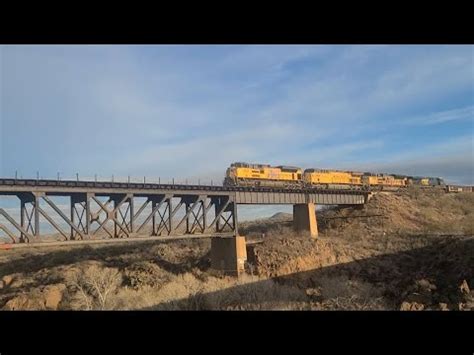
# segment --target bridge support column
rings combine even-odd
[[[24,230],[20,232],[20,236],[19,241],[24,242],[29,241],[29,242],[38,241],[40,232],[39,227],[39,211],[37,207],[39,207],[39,194],[31,193],[21,193],[17,195],[20,200],[20,226]],[[30,234],[30,236],[35,239],[31,241],[23,231]]]
[[[25,224],[27,214],[26,203],[24,199],[20,198],[20,226],[24,229],[25,229],[26,223]],[[20,238],[20,242],[25,242],[27,239],[26,235],[22,232],[21,231]]]
[[[305,204],[297,204],[293,205],[293,226],[296,231],[303,231],[308,232],[312,238],[317,238],[318,234],[315,206],[314,203],[309,203]]]
[[[226,274],[237,276],[241,275],[244,271],[244,265],[247,258],[245,236],[237,236],[235,237],[215,237],[211,239],[211,267],[216,270],[222,271]]]

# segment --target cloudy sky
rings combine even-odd
[[[0,176],[36,177],[37,170],[45,178],[82,176],[89,177],[124,179],[129,175],[136,179],[147,179],[203,181],[212,179],[221,183],[227,166],[235,161],[296,165],[306,167],[342,168],[440,176],[453,183],[473,183],[474,47],[470,46],[338,46],[0,46]]]

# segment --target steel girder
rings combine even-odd
[[[89,182],[17,180],[0,179],[0,196],[15,196],[20,200],[19,213],[9,213],[6,209],[0,208],[0,245],[4,239],[17,245],[41,242],[48,240],[78,243],[82,241],[97,242],[101,240],[119,240],[152,238],[159,239],[182,236],[217,236],[238,235],[237,204],[299,204],[306,203],[352,205],[362,205],[370,198],[370,192],[363,191],[311,190],[292,191],[269,189],[241,188],[227,188],[220,186],[166,185]],[[40,230],[40,218],[52,226],[57,233],[53,238]],[[60,206],[52,199],[58,197],[69,199],[67,205]],[[138,203],[138,199],[145,199],[144,203]]]
[[[232,196],[208,195],[204,194],[190,195],[167,193],[135,196],[131,193],[119,193],[101,194],[77,192],[68,194],[69,203],[65,206],[57,204],[47,192],[19,192],[15,194],[20,200],[19,221],[4,209],[0,207],[0,214],[10,225],[0,224],[0,228],[9,243],[35,243],[49,241],[78,241],[155,236],[159,237],[191,235],[205,235],[210,236],[237,235],[236,205]],[[51,234],[42,236],[40,228],[40,216],[57,232],[52,239]],[[135,211],[135,202],[138,197],[147,199]]]

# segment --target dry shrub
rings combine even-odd
[[[185,307],[179,303],[179,300],[184,300],[199,292],[203,287],[202,282],[198,280],[190,273],[186,273],[179,275],[171,275],[171,280],[162,285],[153,287],[148,285],[144,285],[137,289],[126,287],[121,288],[118,292],[114,294],[109,303],[109,307],[116,310],[147,309],[162,309],[169,310],[194,309],[191,307]],[[157,307],[157,305],[165,305],[162,307]]]
[[[469,215],[462,220],[461,224],[463,232],[463,234],[468,235],[474,235],[474,213],[470,213]]]
[[[156,287],[165,283],[170,280],[170,273],[164,270],[154,263],[147,261],[143,261],[136,263],[125,269],[125,283],[135,289],[138,289],[144,286]]]
[[[149,248],[150,254],[156,257],[157,255],[159,259],[175,264],[181,264],[183,263],[191,265],[192,264],[204,256],[210,247],[210,240],[176,240],[178,241],[171,242],[159,243]]]
[[[74,292],[72,304],[76,308],[88,310],[93,310],[97,309],[104,310],[109,306],[109,300],[111,295],[116,291],[122,280],[121,275],[117,269],[113,268],[104,268],[96,265],[91,266],[86,268],[82,268],[70,276],[69,283]]]
[[[203,288],[202,282],[196,278],[193,274],[187,272],[183,274],[173,275],[170,281],[158,288],[151,288],[142,290],[145,292],[152,293],[148,298],[149,300],[153,300],[153,305],[164,304],[169,306],[162,307],[161,309],[186,309],[185,307],[181,307],[176,301],[186,299],[192,295],[197,293]]]
[[[382,298],[370,299],[362,299],[355,296],[349,297],[338,297],[311,304],[310,309],[315,310],[341,310],[345,311],[362,310],[380,310],[395,309],[386,305]]]
[[[463,193],[458,193],[450,195],[450,196],[454,196],[453,199],[454,200],[462,205],[468,205],[472,206],[474,203],[474,194],[469,192],[461,192]]]
[[[115,310],[137,310],[149,308],[153,306],[158,302],[159,298],[158,294],[157,289],[146,285],[138,289],[134,289],[127,287],[120,288],[116,294],[109,300],[109,307]]]
[[[344,276],[322,276],[314,281],[319,284],[320,300],[313,307],[317,309],[340,310],[368,310],[385,309],[388,307],[383,300],[383,290],[369,283],[358,280],[352,280]]]
[[[285,225],[280,224],[276,224],[269,232],[270,236],[276,237],[287,236],[297,236],[302,234],[300,233],[296,233],[294,229],[292,227]]]

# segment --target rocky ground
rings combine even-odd
[[[440,191],[411,190],[396,194],[378,193],[363,207],[329,208],[318,212],[319,237],[316,241],[305,235],[296,235],[291,228],[291,214],[277,214],[273,218],[240,224],[240,232],[250,241],[259,242],[248,246],[247,274],[238,279],[221,275],[210,269],[210,241],[206,239],[157,243],[141,243],[109,246],[47,247],[25,250],[0,250],[0,308],[5,310],[26,309],[70,310],[107,309],[222,309],[229,310],[252,309],[347,310],[474,310],[474,258],[474,193],[446,194]]]

